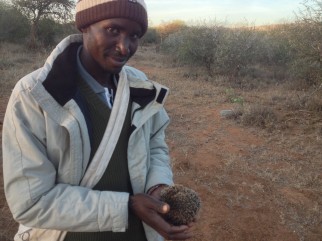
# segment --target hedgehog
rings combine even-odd
[[[167,221],[173,225],[178,226],[182,225],[186,225],[194,221],[198,214],[201,207],[201,201],[197,193],[193,190],[182,185],[177,184],[164,188],[161,192],[161,201],[165,202],[170,205],[170,210],[165,216],[166,221]]]

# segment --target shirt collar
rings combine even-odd
[[[95,93],[103,93],[105,92],[104,87],[95,80],[87,71],[82,64],[80,60],[80,52],[82,48],[82,44],[78,49],[77,54],[77,63],[78,71],[81,76],[90,87]]]

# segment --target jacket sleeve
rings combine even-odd
[[[165,131],[169,123],[169,118],[164,108],[162,108],[158,113],[153,116],[152,121],[151,127],[150,148],[150,164],[147,177],[146,192],[153,186],[158,184],[162,184],[173,185],[173,176],[171,167],[170,162],[169,150],[167,145],[165,141]]]
[[[58,166],[50,160],[46,152],[46,126],[44,114],[33,98],[28,95],[28,90],[16,90],[12,95],[8,104],[3,126],[3,164],[4,186],[7,202],[15,220],[20,223],[29,227],[70,231],[96,232],[97,231],[124,231],[127,226],[128,218],[128,193],[96,191],[75,185],[63,183],[57,183]]]

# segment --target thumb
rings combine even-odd
[[[160,203],[160,204],[158,212],[161,214],[165,214],[169,212],[170,211],[170,207],[167,203],[161,202]]]
[[[170,207],[169,204],[166,203],[159,200],[155,198],[151,197],[152,198],[150,199],[154,201],[150,204],[152,205],[151,208],[152,208],[156,211],[161,214],[165,214],[169,212],[170,211]]]

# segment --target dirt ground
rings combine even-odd
[[[259,128],[242,126],[234,121],[222,117],[219,111],[235,108],[234,104],[228,102],[226,97],[227,87],[219,86],[209,81],[199,81],[198,77],[186,78],[191,75],[191,70],[184,67],[174,67],[167,63],[167,59],[162,59],[161,63],[158,55],[153,55],[147,50],[132,61],[133,65],[147,73],[150,78],[169,87],[171,91],[166,107],[171,118],[171,122],[167,134],[176,182],[187,186],[197,191],[202,199],[202,209],[196,228],[196,235],[193,241],[221,241],[225,240],[252,241],[294,241],[301,240],[322,241],[322,167],[321,136],[306,130],[301,130],[300,124],[296,130],[296,123],[291,123],[281,131],[275,130],[264,130]],[[257,102],[266,93],[258,93],[249,93],[249,102]]]
[[[200,195],[202,202],[201,213],[195,228],[196,236],[191,240],[199,241],[322,241],[322,235],[322,139],[322,132],[317,134],[301,128],[301,125],[289,124],[285,130],[265,130],[254,127],[245,127],[232,120],[224,118],[220,114],[221,110],[234,108],[234,104],[228,102],[225,93],[225,88],[208,81],[197,81],[193,78],[187,78],[188,68],[170,66],[165,58],[160,56],[149,49],[142,48],[136,57],[131,60],[131,64],[147,73],[150,79],[154,80],[170,87],[171,93],[166,105],[171,121],[167,134],[167,139],[170,149],[175,181],[196,190]],[[0,201],[1,218],[0,227],[0,240],[7,241],[15,229],[3,197],[3,190],[1,186]],[[6,102],[2,99],[0,103],[0,123],[2,123]],[[249,100],[256,101],[255,95],[259,98],[262,93],[253,93]]]

